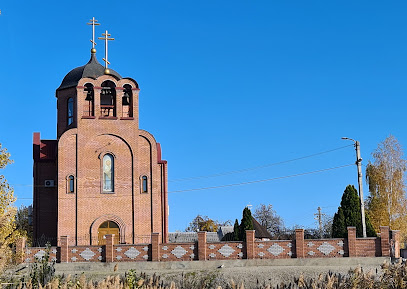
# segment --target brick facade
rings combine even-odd
[[[100,75],[96,77],[81,77],[73,87],[64,87],[56,92],[58,113],[57,120],[57,140],[48,141],[40,140],[39,132],[34,134],[34,239],[38,242],[43,239],[61,247],[61,236],[69,236],[69,246],[85,245],[89,246],[98,245],[101,241],[98,231],[100,226],[107,221],[114,222],[120,230],[116,240],[121,244],[133,244],[150,238],[152,232],[160,232],[161,242],[166,242],[168,237],[167,162],[161,159],[161,148],[152,135],[146,131],[139,129],[138,107],[139,87],[136,81],[130,78],[119,78],[114,75]],[[103,158],[107,153],[113,157],[113,191],[104,191],[103,186]],[[102,87],[107,87],[107,82],[115,96],[113,104],[115,116],[106,116],[107,109],[101,103]],[[86,100],[89,86],[93,87],[93,113],[86,110],[90,102]],[[73,99],[73,108],[72,123],[68,124],[68,100]],[[130,91],[129,106],[124,105],[125,90]],[[47,187],[43,185],[46,180],[53,180],[56,185]],[[143,176],[147,177],[147,190],[143,191]],[[72,193],[70,186],[70,176],[74,179]],[[96,67],[101,65],[95,62],[90,64]],[[63,81],[72,76],[70,72]]]

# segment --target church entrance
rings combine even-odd
[[[99,228],[98,231],[98,245],[106,245],[106,240],[105,235],[114,234],[114,244],[119,244],[120,236],[120,232],[119,227],[115,222],[111,221],[107,221],[103,223],[102,223]]]

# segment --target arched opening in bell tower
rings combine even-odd
[[[107,80],[102,83],[102,87],[100,95],[100,99],[101,117],[108,118],[116,117],[116,95],[115,84],[111,81]]]

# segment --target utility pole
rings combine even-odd
[[[342,137],[342,139],[350,140],[354,142],[355,147],[356,151],[356,162],[358,174],[358,180],[359,194],[360,200],[361,214],[362,222],[363,238],[367,237],[366,231],[365,214],[364,205],[363,188],[362,171],[361,164],[362,160],[360,150],[360,145],[359,141],[355,141],[355,140],[350,138]]]
[[[314,214],[315,218],[315,220],[317,220],[319,224],[319,232],[321,239],[322,237],[322,216],[326,214],[321,213],[321,207],[317,207],[318,213]]]

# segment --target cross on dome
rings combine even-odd
[[[110,72],[107,65],[111,63],[108,60],[108,41],[110,40],[114,40],[114,38],[110,38],[111,34],[110,35],[106,29],[105,33],[101,33],[103,34],[101,35],[105,37],[98,37],[98,39],[105,40],[105,58],[103,58],[103,60],[105,63],[105,74],[109,74]]]
[[[91,52],[94,53],[96,52],[95,47],[96,44],[95,39],[95,26],[100,25],[100,23],[96,23],[99,21],[94,18],[96,17],[94,17],[89,21],[92,23],[87,23],[87,25],[92,25],[92,39],[90,40],[92,44],[92,48]]]

